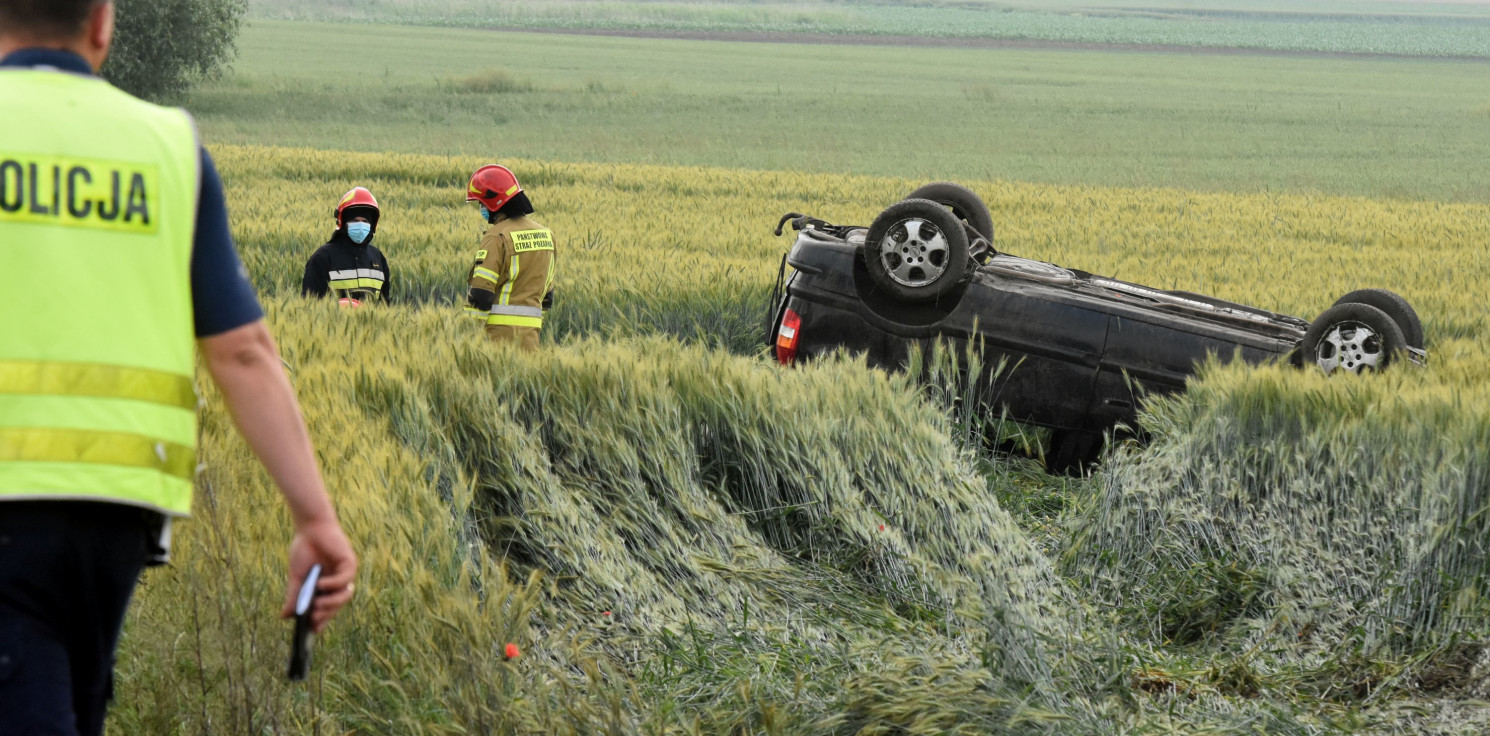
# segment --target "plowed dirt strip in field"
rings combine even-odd
[[[1038,40],[1063,42],[1378,53],[1429,56],[1490,56],[1484,35],[1490,23],[1481,8],[1444,6],[1417,9],[1412,6],[1332,3],[1267,5],[1251,2],[1201,6],[1169,0],[1132,8],[1107,4],[883,2],[811,3],[705,1],[680,3],[620,0],[534,3],[413,0],[391,0],[374,5],[305,8],[280,0],[256,0],[257,13],[264,18],[309,19],[472,28],[599,30],[667,34],[733,34],[742,39],[755,34],[816,36],[821,35]]]
[[[633,38],[831,45],[878,46],[899,46],[941,48],[1008,49],[1186,54],[1205,55],[1240,55],[1308,58],[1393,59],[1415,59],[1490,63],[1490,57],[1458,54],[1431,55],[1349,51],[1336,51],[1237,46],[1135,43],[1108,43],[1051,39],[906,35],[852,34],[730,31],[659,31],[581,28],[542,28],[491,26],[482,29],[490,31]]]

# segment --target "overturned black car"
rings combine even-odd
[[[1189,292],[1155,289],[995,251],[991,213],[975,193],[956,184],[938,183],[922,187],[882,212],[868,228],[832,224],[798,213],[788,213],[776,226],[778,236],[789,222],[798,237],[784,259],[768,340],[783,365],[842,349],[865,354],[872,366],[904,367],[914,347],[926,348],[940,338],[959,351],[975,345],[989,367],[1003,362],[993,414],[1052,430],[1046,468],[1059,472],[1077,471],[1098,459],[1106,432],[1119,423],[1131,424],[1144,394],[1177,392],[1207,356],[1256,363],[1283,359],[1300,366],[1312,364],[1328,373],[1379,370],[1404,359],[1421,362],[1426,358],[1422,325],[1408,301],[1389,291],[1368,288],[1347,294],[1312,322]]]

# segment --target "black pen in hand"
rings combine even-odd
[[[311,646],[313,635],[312,610],[321,568],[320,564],[314,564],[308,573],[299,591],[295,606],[294,628],[291,646],[291,653],[287,676],[290,681],[303,681],[307,678],[311,657]]]

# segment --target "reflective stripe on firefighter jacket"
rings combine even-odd
[[[94,500],[135,505],[174,515],[189,514],[196,461],[195,345],[190,269],[200,183],[200,155],[193,122],[184,112],[142,102],[98,79],[53,70],[4,68],[0,73],[0,231],[0,315],[5,335],[0,341],[0,500]],[[95,300],[61,284],[106,285]]]
[[[542,306],[544,296],[555,287],[555,246],[551,231],[528,217],[508,218],[500,216],[484,235],[469,282],[472,288],[493,291],[495,296],[485,318],[488,334],[492,339],[519,342],[526,348],[536,348],[538,331],[542,329],[544,312]]]
[[[362,290],[372,292],[380,291],[385,281],[385,272],[375,269],[344,269],[346,270],[328,272],[329,288],[337,290]]]

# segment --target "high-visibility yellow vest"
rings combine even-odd
[[[195,346],[190,271],[200,179],[200,155],[193,122],[186,113],[145,103],[98,79],[65,72],[0,68],[0,500],[106,500],[183,516],[189,513],[196,462]]]

